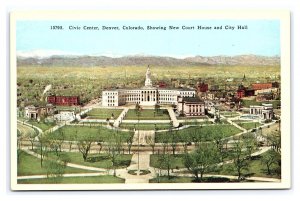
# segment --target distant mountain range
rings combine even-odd
[[[246,66],[280,66],[280,56],[267,57],[269,56],[248,55],[230,56],[214,56],[210,57],[198,56],[182,58],[182,59],[170,57],[154,56],[143,56],[139,55],[131,56],[116,57],[100,56],[89,56],[67,55],[53,55],[46,57],[41,57],[35,56],[31,57],[17,56],[17,66],[46,66],[69,67],[91,67],[98,66],[102,67],[109,66],[144,66],[148,65],[155,66],[195,66],[216,65],[237,66],[235,65]]]

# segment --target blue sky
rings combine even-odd
[[[186,20],[182,21],[178,20],[166,21],[140,21],[137,20],[133,21],[17,21],[16,46],[17,52],[46,51],[84,55],[98,55],[119,56],[141,54],[147,55],[168,56],[180,57],[200,55],[203,56],[209,56],[226,55],[231,56],[245,54],[252,54],[268,56],[280,55],[280,26],[279,21],[263,20]],[[122,25],[129,26],[142,26],[146,29],[147,25],[154,26],[194,26],[196,30],[158,30],[130,31],[122,30]],[[85,26],[103,26],[119,26],[120,30],[103,31],[69,30],[70,25],[82,27]],[[223,30],[198,30],[197,26],[210,26],[213,28],[216,26],[222,26]],[[63,26],[64,30],[51,30],[50,25],[58,25]],[[237,25],[248,25],[248,30],[237,30]],[[224,30],[226,25],[235,27],[235,30]]]

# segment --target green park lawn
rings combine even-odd
[[[209,126],[199,126],[191,127],[184,129],[176,131],[172,131],[172,133],[167,132],[163,132],[157,133],[155,137],[155,141],[159,143],[163,142],[167,140],[168,141],[172,140],[174,136],[174,140],[175,138],[177,142],[193,142],[195,138],[199,139],[206,141],[210,141],[212,140],[214,136],[219,135],[223,137],[228,137],[237,134],[242,131],[235,127],[236,126],[228,125],[213,125]]]
[[[228,112],[220,112],[220,114],[226,117],[230,117],[228,118],[233,117],[239,116],[239,113],[235,112],[230,112],[226,111]]]
[[[110,157],[106,154],[89,154],[87,160],[88,161],[84,161],[82,157],[82,154],[78,152],[62,152],[70,161],[70,163],[72,163],[86,166],[90,166],[100,168],[111,168],[112,163]],[[129,166],[131,161],[132,155],[130,154],[117,154],[116,159],[116,167],[114,168],[124,168]],[[48,152],[48,157],[53,158],[56,156],[54,152],[50,152],[49,154]]]
[[[241,123],[238,123],[238,125],[247,130],[249,130],[255,128],[256,128],[262,125],[262,124],[255,122],[245,122]]]
[[[172,176],[169,178],[166,176],[160,176],[162,177],[157,177],[149,180],[149,183],[198,183],[200,182],[195,182],[195,177],[179,176]],[[223,183],[232,182],[230,179],[217,177],[204,177],[202,182],[205,183]]]
[[[120,126],[120,128],[132,130],[135,128],[141,130],[155,130],[155,128],[158,130],[165,130],[170,128],[170,124],[162,123],[163,124],[156,123],[158,124],[148,123],[141,123],[137,124],[127,123],[122,123]]]
[[[18,176],[33,175],[40,175],[47,174],[47,171],[45,167],[41,167],[40,163],[40,159],[28,154],[25,152],[21,151],[20,157],[18,165]],[[65,169],[65,173],[86,173],[93,172],[95,171],[84,170],[75,168],[67,167]]]
[[[50,134],[49,133],[50,137],[60,139],[68,140],[72,141],[76,140],[85,139],[89,138],[89,139],[97,141],[101,140],[102,141],[109,141],[114,135],[116,136],[120,136],[125,142],[129,137],[133,136],[133,132],[116,131],[111,129],[106,128],[102,126],[96,126],[98,127],[92,126],[65,126],[61,128]]]
[[[87,113],[88,118],[91,119],[104,119],[111,118],[113,115],[115,120],[116,119],[117,119],[123,110],[121,109],[105,109],[99,108],[95,108],[93,109]]]
[[[176,154],[174,155],[170,154],[169,157],[170,157],[171,165],[171,169],[185,168],[183,159],[184,155],[182,154]],[[152,167],[164,169],[166,169],[168,168],[164,165],[166,164],[160,164],[159,159],[159,158],[163,156],[162,154],[160,155],[154,154],[156,155],[151,154],[153,155],[150,155],[150,166]]]
[[[280,176],[279,176],[273,172],[271,173],[273,174],[269,175],[267,173],[267,168],[265,164],[261,162],[262,157],[268,153],[266,152],[256,157],[252,157],[252,160],[250,160],[248,165],[247,168],[249,169],[245,170],[242,170],[242,174],[245,175],[256,177],[263,177],[276,178],[280,178]],[[233,175],[237,176],[237,173],[233,170],[232,169],[232,165],[230,164],[225,164],[227,165],[223,165],[223,167],[219,174],[224,175]],[[276,169],[276,165],[272,165],[271,168],[273,171],[275,167]]]
[[[134,109],[130,109],[127,113],[125,119],[128,120],[139,120],[169,120],[170,118],[167,110],[163,109],[160,109],[159,112],[155,112],[155,110],[153,109],[147,109],[141,110],[140,115],[139,117]]]
[[[39,128],[43,131],[44,131],[48,130],[56,125],[55,123],[51,123],[39,122],[32,120],[27,121],[26,123],[30,124]]]
[[[34,179],[30,179],[18,180],[18,184],[57,184],[55,183],[64,184],[93,184],[112,183],[125,183],[125,180],[114,176],[108,175],[105,175],[101,176],[97,176],[77,177],[73,177],[53,178]]]
[[[214,122],[208,121],[204,121],[200,122],[194,121],[185,121],[181,123],[184,125],[193,125],[195,126],[200,125],[211,124]]]
[[[267,101],[263,102],[258,102],[255,100],[242,100],[242,105],[245,107],[250,107],[250,105],[262,105],[264,103],[273,104],[273,108],[275,109],[279,108],[277,107],[280,106],[281,103],[280,100]]]

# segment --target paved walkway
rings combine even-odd
[[[152,138],[154,141],[155,135],[155,131],[153,130],[136,130],[133,137],[133,145],[139,145],[137,144],[144,145],[148,145],[147,140],[147,138]]]
[[[150,166],[150,153],[148,152],[143,152],[139,154],[137,153],[133,154],[133,155],[130,166],[125,169],[123,169],[117,170],[117,176],[118,176],[125,179],[125,183],[149,183],[149,181],[150,179],[155,177],[155,173]],[[128,173],[129,170],[134,170],[138,170],[138,168],[141,170],[147,170],[151,172],[149,173],[141,176],[142,172],[141,171],[139,176],[137,171],[136,171],[137,175],[133,175]]]
[[[122,122],[126,115],[129,109],[130,108],[125,108],[121,113],[114,123],[114,127],[119,127],[119,126]]]
[[[179,125],[179,123],[177,119],[173,109],[169,107],[167,109],[169,113],[169,115],[173,123],[173,127],[178,127]]]

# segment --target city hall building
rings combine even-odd
[[[173,89],[161,88],[153,87],[151,78],[151,74],[149,66],[148,67],[146,73],[145,86],[139,89],[117,89],[107,90],[102,92],[102,106],[112,107],[115,106],[119,106],[127,104],[138,104],[146,106],[153,106],[157,104],[164,105],[178,105],[178,97],[195,97],[196,94],[194,89],[184,88]]]

